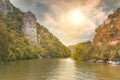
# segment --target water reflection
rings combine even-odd
[[[74,66],[74,61],[70,59],[60,59],[59,62],[60,62],[57,67],[54,71],[54,74],[56,72],[57,73],[54,77],[52,76],[46,80],[74,80],[76,76],[75,74],[76,70]]]
[[[77,76],[77,80],[97,80],[96,75],[96,74],[93,64],[84,62],[80,62],[76,61],[75,64],[76,64],[75,67],[77,68],[77,72],[76,70],[77,74],[76,73]]]
[[[16,62],[11,62],[5,65],[0,65],[0,80],[120,80],[120,76],[119,71],[120,73],[120,67],[118,66],[114,66],[102,64],[96,64],[81,62],[75,61],[68,58],[69,59],[49,59],[35,60],[31,60]]]

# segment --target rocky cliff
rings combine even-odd
[[[19,60],[30,59],[42,57],[44,58],[51,57],[69,57],[70,55],[70,50],[60,42],[58,38],[56,37],[51,33],[43,26],[36,22],[36,20],[35,15],[31,12],[29,11],[25,13],[20,11],[20,10],[12,5],[11,4],[9,1],[10,0],[0,0],[1,1],[0,4],[0,61],[8,61]],[[32,44],[34,45],[31,45]]]
[[[29,11],[25,13],[23,18],[23,22],[22,29],[23,32],[30,41],[32,43],[37,43],[38,42],[37,39],[38,41],[37,36],[37,31],[36,20],[35,15],[31,12]]]
[[[106,62],[104,63],[111,61],[120,61],[120,8],[118,9],[112,13],[113,14],[108,15],[107,19],[96,29],[96,34],[93,40],[93,42],[88,42],[90,41],[82,43],[81,43],[76,46],[75,50],[72,55],[72,59],[73,58],[77,60],[87,61],[92,62],[99,62],[97,63],[101,62],[99,63],[103,62],[101,63]]]
[[[94,41],[94,43],[98,45],[102,45],[104,43],[105,44],[114,45],[118,43],[119,41],[120,43],[120,8],[118,9],[113,13],[109,15],[107,19],[103,22],[104,23],[100,25],[96,30],[96,34],[93,41]]]
[[[0,12],[2,12],[6,14],[10,13],[8,12],[13,12],[13,7],[9,0],[0,0]]]

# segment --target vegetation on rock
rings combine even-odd
[[[109,60],[118,61],[120,60],[120,9],[117,9],[114,13],[109,15],[107,20],[96,29],[96,34],[93,40],[93,42],[88,42],[90,41],[82,43],[81,43],[77,45],[75,50],[72,55],[72,59],[73,58],[77,60],[87,61],[92,60],[101,60],[105,61],[105,62]]]
[[[70,56],[70,50],[66,47],[54,36],[44,27],[38,24],[38,23],[36,24],[38,28],[37,31],[37,32],[39,36],[38,36],[40,40],[38,44],[34,45],[35,46],[31,45],[31,44],[28,39],[22,31],[22,27],[23,23],[22,24],[24,13],[22,12],[18,9],[14,7],[13,8],[14,12],[10,12],[7,14],[3,14],[5,13],[0,12],[0,61],[12,61],[17,60],[32,59],[42,57],[44,58],[49,57],[66,57]]]

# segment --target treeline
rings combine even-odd
[[[99,46],[92,44],[93,43],[89,41],[87,42],[81,43],[76,46],[76,48],[71,57],[76,60],[85,61],[94,61],[92,62],[99,60],[103,60],[105,62],[109,60],[118,61],[120,60],[120,43],[118,43],[115,45],[110,45],[104,44],[103,46]]]
[[[40,43],[37,43],[39,44],[33,46],[33,45],[30,44],[28,39],[26,37],[22,32],[21,30],[22,26],[22,21],[24,13],[22,13],[18,8],[17,10],[14,6],[14,12],[12,13],[8,13],[8,15],[6,15],[0,12],[0,62],[3,61],[12,61],[17,60],[32,59],[42,57],[42,58],[53,57],[66,57],[70,56],[70,50],[66,47],[54,36],[45,28],[42,26],[38,24],[36,24],[38,27],[38,34],[40,39]]]
[[[22,22],[22,18],[24,14],[25,13],[20,12],[19,9],[14,8],[14,13],[8,13],[8,15],[6,15],[2,13],[0,13],[0,61],[10,61],[17,60],[30,59],[37,58],[39,57],[38,52],[38,51],[35,47],[37,46],[32,47],[29,43],[28,39],[25,37],[21,30]]]
[[[105,61],[112,60],[116,61],[120,60],[120,8],[118,9],[114,12],[115,13],[110,14],[106,20],[95,30],[96,32],[95,36],[93,40],[93,42],[86,42],[78,44],[72,56],[74,59],[79,60],[83,60],[87,61],[92,60],[96,61],[97,60],[101,60]]]
[[[99,26],[95,31],[96,33],[94,38],[93,41],[95,44],[102,43],[100,44],[108,43],[109,45],[109,42],[114,41],[119,41],[120,39],[120,8],[118,9],[113,13],[107,16],[109,17],[104,21],[104,23]]]
[[[42,54],[40,54],[41,56],[46,57],[69,57],[71,55],[71,51],[58,40],[60,39],[58,39],[44,27],[42,25],[38,24],[37,23],[37,28],[38,36],[41,36],[39,37],[40,41],[40,45],[42,49]]]

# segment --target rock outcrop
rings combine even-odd
[[[99,45],[106,44],[110,45],[114,45],[120,42],[120,8],[118,9],[114,12],[115,13],[110,14],[106,20],[105,19],[104,23],[99,26],[96,30],[96,34],[93,41],[94,41],[95,44]]]
[[[9,0],[0,0],[0,12],[5,13],[3,14],[8,14],[9,12],[13,12],[13,6],[10,2]]]
[[[22,29],[23,32],[30,41],[32,44],[39,42],[38,41],[37,36],[37,32],[36,19],[34,14],[33,16],[33,13],[29,11],[25,13],[23,18],[23,22]]]
[[[56,37],[51,33],[50,33],[48,29],[38,23],[37,22],[37,21],[34,14],[33,13],[29,11],[25,13],[20,11],[19,9],[10,4],[9,0],[0,0],[0,26],[1,24],[0,28],[3,29],[1,28],[5,29],[1,31],[1,35],[0,36],[2,37],[0,41],[1,44],[3,43],[4,39],[3,37],[9,38],[5,44],[6,46],[7,44],[7,49],[5,46],[1,45],[0,52],[0,54],[7,53],[3,55],[5,56],[0,56],[0,61],[4,59],[5,60],[11,61],[16,60],[20,60],[31,59],[43,57],[41,58],[59,57],[68,57],[72,54],[70,54],[70,50],[64,45],[60,42],[58,38]],[[4,50],[6,52],[1,52]]]

